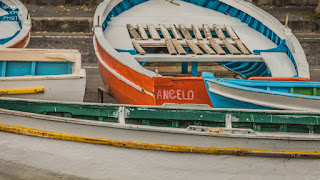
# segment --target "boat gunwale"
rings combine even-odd
[[[24,99],[8,97],[0,97],[0,101],[4,100],[5,101],[18,102],[22,102],[29,103],[27,102],[46,104],[51,104],[56,103],[54,104],[73,105],[88,106],[94,108],[98,108],[96,107],[103,108],[112,107],[116,108],[123,107],[127,108],[150,109],[157,109],[180,110],[190,110],[205,111],[228,112],[236,112],[253,113],[257,113],[284,115],[290,114],[291,115],[301,115],[305,116],[316,115],[320,115],[320,113],[318,112],[313,111],[297,110],[274,110],[252,109],[241,109],[223,108],[219,108],[203,107],[203,105],[195,104],[190,105],[190,104],[186,105],[180,104],[170,104],[169,108],[167,103],[162,105],[163,106],[155,105],[142,105],[120,104],[106,103],[102,104],[100,103],[84,102],[78,103],[80,102],[60,101],[56,101],[50,100],[50,101],[38,99]]]
[[[162,133],[179,134],[191,135],[213,137],[233,138],[250,139],[256,139],[277,140],[300,141],[320,141],[320,134],[299,133],[293,132],[256,132],[256,135],[250,134],[228,134],[220,133],[222,134],[214,133],[210,133],[194,131],[188,131],[188,128],[183,128],[165,127],[146,125],[124,124],[117,122],[108,122],[102,121],[81,119],[65,117],[61,117],[57,116],[40,114],[30,112],[26,112],[14,110],[11,110],[0,108],[0,114],[7,114],[17,116],[28,117],[37,119],[42,120],[47,120],[49,121],[66,123],[83,125],[88,126],[95,126],[105,128],[111,128],[131,130],[141,131],[158,132]],[[279,136],[267,135],[268,133],[277,135],[281,135]],[[203,126],[196,126],[200,128],[206,128]],[[1,98],[0,99],[10,99],[8,98]],[[234,128],[232,129],[236,130],[239,128]]]
[[[293,98],[304,99],[316,100],[320,100],[320,97],[318,96],[307,95],[291,93],[280,92],[271,90],[265,90],[251,87],[247,87],[243,85],[240,85],[226,82],[220,81],[217,79],[210,79],[204,78],[204,81],[206,81],[217,84],[223,86],[235,89],[260,93],[272,95],[284,96]]]

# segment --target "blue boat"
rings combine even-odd
[[[287,81],[274,81],[252,80],[228,79],[223,79],[215,78],[213,74],[205,71],[202,75],[208,93],[213,106],[216,108],[228,108],[251,109],[287,110],[315,111],[320,112],[320,82],[309,82]]]

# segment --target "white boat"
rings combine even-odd
[[[29,42],[30,38],[31,22],[30,16],[26,7],[18,0],[0,0],[0,48],[23,48],[27,46]]]
[[[69,101],[82,102],[84,97],[86,80],[86,75],[85,70],[81,68],[81,55],[78,50],[51,50],[29,49],[25,49],[5,48],[0,50],[0,58],[1,56],[0,65],[0,94],[3,96],[10,97],[49,100],[64,100]]]
[[[94,18],[94,45],[99,64],[100,73],[104,83],[118,102],[126,104],[153,105],[161,105],[165,103],[192,104],[207,104],[211,106],[201,75],[202,72],[212,72],[217,76],[224,69],[224,73],[233,73],[232,77],[240,77],[244,79],[252,77],[285,77],[310,78],[309,69],[305,54],[300,44],[289,28],[280,23],[277,19],[251,3],[241,0],[178,0],[174,1],[156,0],[105,0],[97,8]]]

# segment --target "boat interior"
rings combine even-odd
[[[6,43],[18,35],[22,28],[22,26],[19,15],[21,15],[17,6],[11,1],[2,1],[0,0],[0,45],[2,45]]]
[[[49,50],[41,49],[43,50],[35,49],[20,49],[9,48],[5,49],[1,49],[0,54],[1,59],[0,62],[0,78],[14,77],[18,77],[45,76],[58,75],[79,74],[81,70],[81,57],[80,53],[76,50]]]
[[[257,30],[262,24],[258,24],[256,20],[250,16],[241,19],[242,15],[235,15],[242,12],[235,12],[231,15],[227,13],[225,14],[220,12],[220,8],[210,8],[210,3],[206,3],[206,7],[202,7],[189,2],[181,1],[149,0],[151,1],[137,0],[126,0],[122,1],[114,1],[114,7],[107,16],[102,27],[104,31],[104,36],[111,46],[121,54],[130,55],[145,68],[164,76],[201,76],[201,72],[211,72],[217,77],[233,77],[245,79],[256,76],[289,77],[295,77],[297,73],[295,65],[286,52],[264,52],[254,53],[254,50],[267,50],[276,48],[282,44],[282,40],[269,29],[265,27],[267,32],[262,32]],[[230,7],[227,7],[226,11],[230,13]],[[135,1],[138,5],[132,6]]]

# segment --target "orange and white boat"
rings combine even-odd
[[[152,105],[161,105],[165,103],[192,104],[207,104],[212,106],[200,73],[207,71],[212,72],[218,77],[236,77],[246,79],[253,77],[310,78],[308,64],[302,48],[300,44],[289,28],[284,26],[280,22],[270,15],[252,4],[242,0],[187,0],[183,1],[163,0],[105,0],[97,8],[94,18],[94,48],[98,59],[100,72],[104,83],[118,102],[125,104]]]
[[[25,48],[28,44],[30,40],[31,21],[30,16],[26,7],[18,0],[0,0],[0,48]]]

